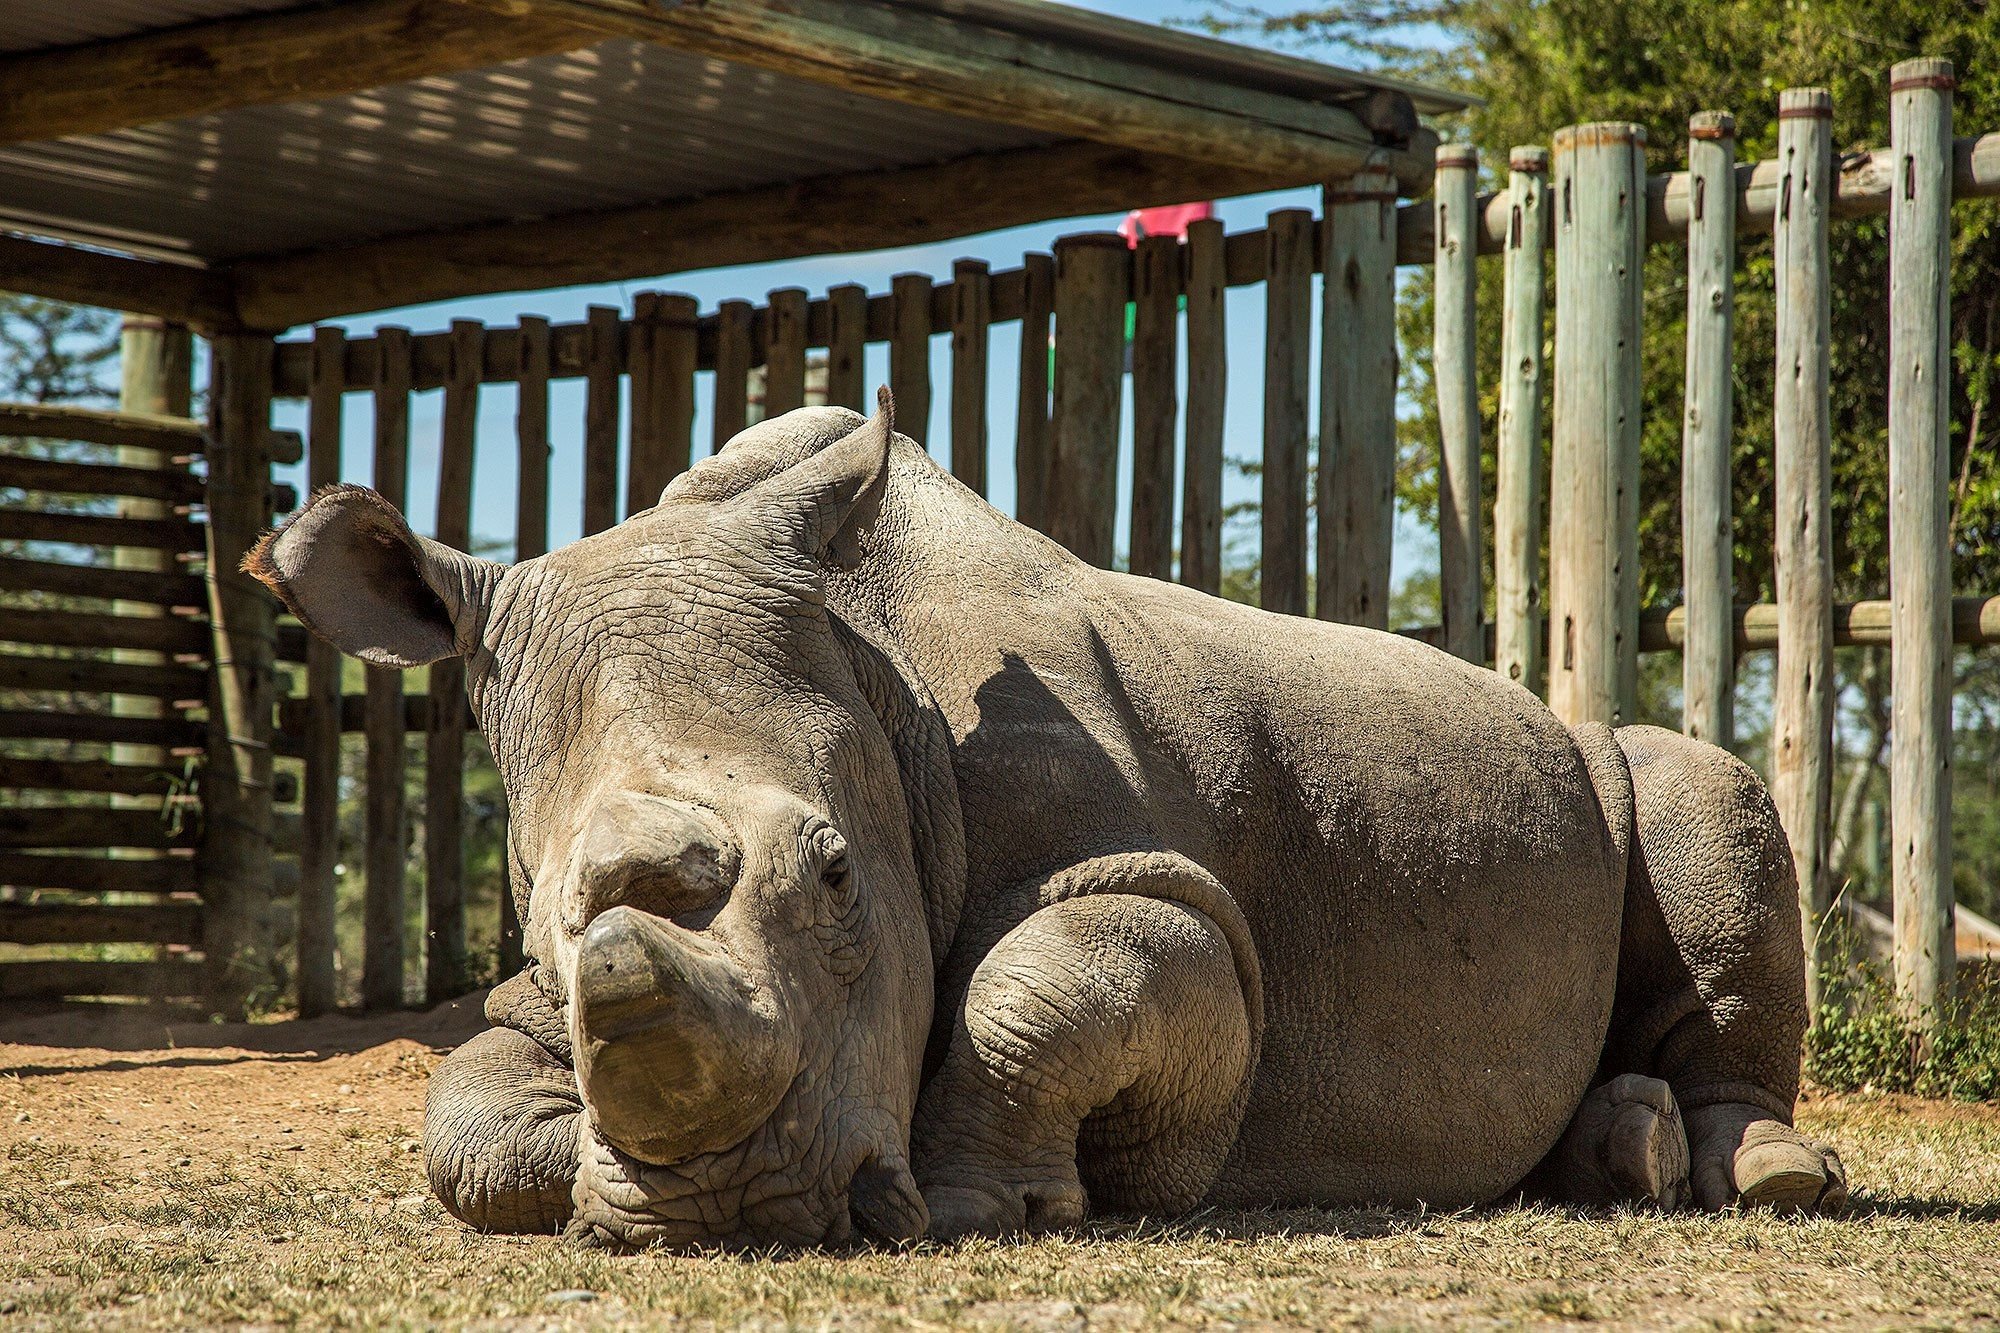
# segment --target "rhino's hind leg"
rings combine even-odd
[[[549,1043],[566,1044],[559,1018],[522,975],[496,989],[487,1004],[488,1018],[517,1025],[488,1029],[457,1049],[433,1070],[427,1092],[422,1143],[427,1175],[440,1202],[454,1216],[482,1232],[549,1234],[560,1230],[572,1213],[572,1190],[578,1171],[582,1105],[572,1067]]]
[[[1845,1172],[1836,1153],[1800,1135],[1791,1125],[1805,1028],[1804,954],[1791,857],[1769,796],[1751,771],[1724,751],[1656,727],[1626,727],[1615,733],[1632,772],[1637,827],[1628,884],[1616,998],[1603,1069],[1606,1079],[1629,1071],[1667,1081],[1685,1122],[1693,1203],[1706,1209],[1745,1205],[1836,1210],[1846,1201]]]
[[[930,1235],[1004,1234],[1072,1225],[1083,1220],[1088,1200],[1117,1211],[1181,1212],[1202,1200],[1223,1162],[1243,1113],[1253,1050],[1252,1023],[1230,944],[1209,916],[1177,902],[1113,892],[1064,902],[1036,911],[989,952],[976,970],[943,1064],[922,1095],[913,1132],[916,1173],[930,1211]]]

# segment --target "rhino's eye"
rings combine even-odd
[[[822,882],[832,889],[845,890],[849,876],[849,867],[846,843],[840,833],[829,825],[821,824],[810,833],[808,842],[813,861],[817,865]]]

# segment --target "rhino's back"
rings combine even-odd
[[[1595,1068],[1612,1000],[1624,879],[1620,838],[1629,809],[1602,810],[1588,762],[1569,732],[1529,693],[1408,638],[1250,611],[1153,582],[1111,576],[1101,584],[1113,608],[1100,624],[1139,727],[1184,769],[1198,814],[1176,795],[1152,801],[1162,835],[1213,869],[1244,906],[1262,950],[1269,1024],[1249,1115],[1217,1196],[1224,1201],[1420,1198],[1444,1207],[1489,1198],[1516,1182],[1556,1138]],[[1605,736],[1599,765],[1620,763]]]

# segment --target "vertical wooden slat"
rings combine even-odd
[[[989,266],[983,261],[964,259],[955,262],[952,289],[951,471],[957,479],[982,496],[987,495],[987,418],[988,330],[991,322]]]
[[[1544,148],[1523,145],[1510,152],[1509,224],[1504,253],[1504,288],[1495,516],[1496,671],[1537,694],[1543,690],[1543,582],[1541,574],[1545,482],[1542,403],[1545,386],[1546,240],[1548,220],[1548,154]]]
[[[717,306],[715,370],[712,414],[714,451],[719,452],[736,435],[745,429],[748,419],[749,372],[752,355],[753,307],[744,300],[724,300]]]
[[[1476,663],[1484,662],[1479,418],[1476,334],[1477,258],[1477,151],[1467,145],[1441,146],[1436,157],[1433,374],[1440,418],[1439,504],[1442,646],[1454,655]]]
[[[1030,253],[1023,258],[1024,291],[1019,364],[1016,445],[1016,515],[1021,523],[1041,531],[1048,531],[1048,483],[1051,460],[1050,331],[1054,308],[1054,259],[1050,254]]]
[[[1683,531],[1686,640],[1683,652],[1683,729],[1687,735],[1726,747],[1733,742],[1734,661],[1732,472],[1733,414],[1733,303],[1736,204],[1734,118],[1725,112],[1701,112],[1690,118],[1688,160],[1690,191],[1686,357],[1683,436]]]
[[[898,431],[926,447],[931,403],[930,355],[932,279],[926,274],[906,273],[892,278],[893,321],[890,348],[890,385],[896,401],[896,423]]]
[[[429,667],[429,710],[426,739],[425,804],[426,994],[430,1003],[439,1003],[469,989],[464,900],[463,819],[464,709],[465,681],[463,660],[448,656]],[[470,522],[479,385],[484,358],[485,332],[479,321],[452,320],[440,434],[439,479],[435,535],[441,543],[465,551],[471,544]]]
[[[550,448],[549,435],[549,380],[551,372],[551,334],[548,319],[526,315],[520,320],[517,369],[518,393],[516,422],[518,479],[515,536],[515,560],[522,561],[544,554],[548,550]]]
[[[1637,500],[1645,189],[1644,128],[1632,123],[1598,123],[1560,129],[1554,143],[1557,278],[1551,509],[1551,580],[1550,704],[1557,715],[1572,725],[1590,720],[1618,726],[1633,720],[1637,679]]]
[[[259,334],[221,334],[211,341],[210,432],[206,456],[206,585],[214,667],[207,750],[201,785],[203,816],[200,856],[204,936],[213,1000],[229,1016],[241,1016],[248,995],[271,976],[268,923],[273,876],[272,756],[275,640],[275,604],[261,585],[241,569],[241,561],[271,520],[269,423],[275,343]]]
[[[1134,259],[1134,323],[1132,361],[1134,416],[1134,458],[1131,506],[1129,570],[1135,574],[1162,579],[1172,579],[1175,518],[1175,430],[1178,407],[1176,358],[1181,287],[1181,242],[1171,235],[1140,239]]]
[[[308,641],[300,874],[297,908],[298,997],[300,1016],[309,1018],[332,1011],[336,1002],[336,866],[339,860],[339,788],[340,782],[342,665],[339,651],[315,634]],[[340,481],[347,338],[341,328],[324,326],[314,329],[310,355],[308,403],[307,476],[312,490]]]
[[[1899,62],[1891,73],[1891,140],[1897,175],[1890,213],[1891,279],[1889,452],[1893,702],[1891,786],[1896,985],[1902,1002],[1918,1018],[1930,1018],[1954,990],[1956,969],[1951,855],[1952,769],[1951,533],[1949,520],[1950,218],[1953,179],[1952,64],[1932,57]]]
[[[861,284],[843,284],[828,289],[829,328],[827,382],[828,404],[864,411],[867,401],[865,354],[867,315],[867,290]]]
[[[364,728],[366,741],[364,947],[362,997],[365,1008],[398,1008],[404,1003],[404,935],[406,838],[404,694],[401,671],[371,666],[366,668]],[[408,329],[384,326],[376,334],[377,365],[374,386],[373,488],[401,510],[407,499],[411,344]]]
[[[1220,591],[1224,417],[1227,387],[1226,285],[1224,224],[1215,218],[1192,222],[1186,230],[1187,380],[1180,566],[1181,583],[1212,594]]]
[[[632,436],[626,486],[626,515],[654,507],[667,483],[689,467],[693,416],[693,377],[696,359],[697,305],[693,298],[682,294],[645,293],[636,299],[629,361],[632,387]]]
[[[517,370],[518,390],[516,425],[518,468],[515,555],[516,562],[535,558],[548,550],[550,449],[549,438],[549,383],[552,351],[549,321],[542,317],[524,316],[520,321]],[[517,974],[525,965],[525,949],[520,915],[509,880],[500,893],[499,974],[503,979]]]
[[[1395,505],[1397,356],[1396,339],[1396,183],[1389,175],[1370,172],[1327,185],[1323,191],[1320,452],[1317,480],[1317,616],[1377,628],[1387,628]]]
[[[586,396],[584,442],[583,510],[582,535],[587,536],[611,527],[617,520],[618,460],[623,330],[618,311],[614,307],[592,306],[588,310],[585,361]]]
[[[805,369],[808,305],[807,292],[795,287],[770,291],[768,298],[768,339],[765,350],[766,384],[764,417],[771,418],[805,406]]]
[[[1260,604],[1267,610],[1302,616],[1307,610],[1307,473],[1313,219],[1309,209],[1283,209],[1269,214],[1267,235],[1266,322],[1262,495],[1262,574]]]
[[[658,457],[666,446],[667,429],[662,418],[664,400],[656,380],[655,344],[659,334],[659,293],[650,291],[635,294],[626,339],[626,370],[630,386],[630,417],[624,512],[627,517],[654,504],[659,489],[650,485],[652,478],[665,470]]]
[[[1775,562],[1779,648],[1773,683],[1772,794],[1793,852],[1808,956],[1808,1003],[1818,1000],[1817,940],[1831,894],[1830,863],[1833,707],[1830,452],[1830,320],[1829,209],[1835,161],[1831,142],[1831,97],[1824,89],[1785,89],[1779,100],[1779,199],[1774,231],[1776,301],[1775,502]]]
[[[1047,506],[1048,534],[1086,562],[1108,569],[1113,559],[1118,451],[1123,382],[1124,317],[1129,285],[1129,252],[1125,239],[1113,233],[1087,233],[1059,239],[1055,247],[1054,314],[1054,401]]]

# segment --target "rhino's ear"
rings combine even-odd
[[[340,484],[323,489],[281,527],[265,535],[244,559],[243,568],[271,588],[306,626],[344,652],[378,666],[407,669],[469,652],[476,645],[485,610],[502,568],[416,535],[393,505],[372,489]]]
[[[821,555],[843,568],[853,568],[861,559],[859,535],[874,524],[886,490],[894,428],[893,398],[886,386],[878,391],[878,411],[865,424],[833,444],[744,493],[742,501],[785,542],[810,555]]]

